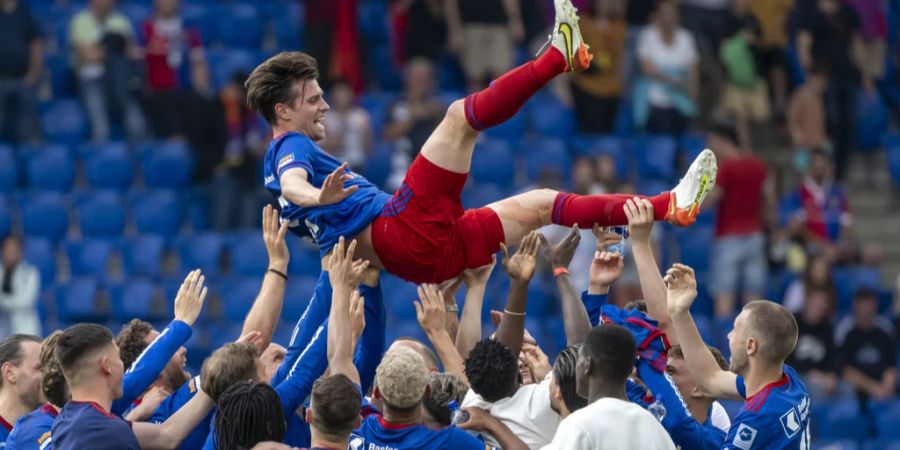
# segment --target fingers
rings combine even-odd
[[[508,263],[509,259],[509,252],[508,248],[505,244],[501,242],[500,245],[502,253],[502,264],[505,265]]]
[[[539,232],[539,237],[541,244],[545,246],[550,247],[550,243],[549,240],[544,234],[540,233]]]
[[[422,305],[421,302],[417,301],[413,301],[414,307],[416,312],[416,316],[418,321],[422,321],[424,317],[424,310]]]
[[[286,234],[289,228],[289,223],[288,221],[284,221],[284,222],[280,224],[277,235],[277,242],[282,242],[285,240]]]
[[[629,224],[633,224],[635,222],[638,215],[637,207],[631,199],[627,199],[624,206],[624,211],[627,218]]]

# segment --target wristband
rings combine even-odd
[[[270,272],[275,274],[279,276],[285,280],[283,281],[287,281],[288,280],[288,276],[284,273],[278,270],[271,268],[269,268],[267,272]]]
[[[564,267],[560,267],[555,269],[554,268],[553,273],[554,277],[558,277],[563,274],[569,274],[569,271]]]
[[[458,312],[459,310],[458,305],[454,304],[445,304],[445,311],[448,312]]]
[[[503,310],[504,314],[507,314],[512,316],[525,317],[527,313],[523,312],[519,313],[520,312],[513,312],[509,311],[506,309]]]

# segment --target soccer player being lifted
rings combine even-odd
[[[265,186],[280,202],[282,220],[288,221],[294,233],[317,241],[324,257],[341,236],[358,240],[357,257],[414,283],[438,283],[458,276],[463,270],[487,265],[503,243],[516,244],[530,231],[552,223],[566,226],[627,225],[623,207],[629,195],[577,195],[546,189],[534,190],[475,209],[464,210],[460,197],[469,172],[475,143],[480,131],[502,123],[514,115],[534,93],[562,72],[586,70],[593,59],[579,32],[577,13],[570,0],[555,0],[555,25],[547,49],[540,56],[494,80],[488,88],[453,103],[408,170],[401,188],[391,197],[316,145],[325,137],[324,117],[329,109],[317,80],[317,61],[302,52],[282,52],[256,67],[246,83],[248,104],[272,125],[274,137],[266,153],[264,164]],[[716,164],[712,151],[706,150],[696,158],[679,184],[671,191],[649,198],[656,212],[656,219],[687,227],[695,220],[700,204],[715,184]]]

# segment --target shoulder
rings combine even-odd
[[[447,443],[450,448],[459,449],[475,449],[482,450],[486,448],[486,446],[484,442],[472,435],[456,427],[450,427],[437,432],[440,433],[445,434],[448,441]]]

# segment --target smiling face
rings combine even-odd
[[[324,93],[317,80],[295,81],[293,89],[298,94],[293,97],[292,103],[288,104],[280,103],[275,105],[275,110],[283,128],[301,133],[314,141],[322,141],[326,135],[324,120],[325,114],[330,108],[324,99]]]

